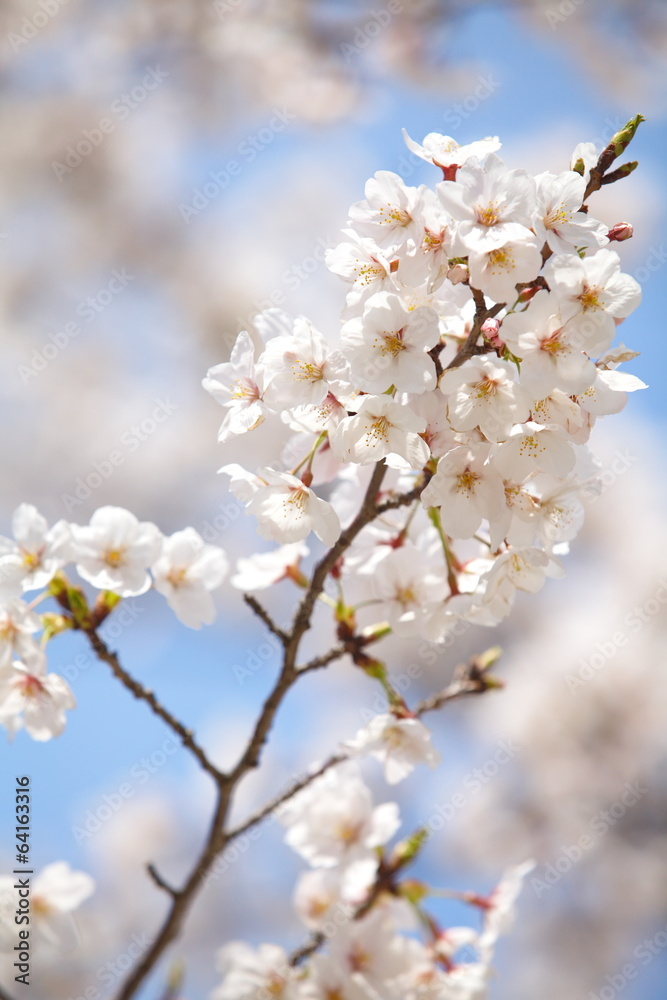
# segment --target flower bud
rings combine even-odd
[[[452,265],[447,272],[447,277],[454,285],[468,280],[469,274],[467,266],[461,263],[457,263]]]
[[[609,240],[621,242],[632,238],[634,231],[633,227],[630,223],[624,222],[615,224],[609,231],[608,236]]]
[[[501,351],[505,348],[505,343],[499,335],[500,323],[496,318],[489,318],[482,323],[481,332],[487,342],[496,350]]]

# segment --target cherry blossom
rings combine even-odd
[[[222,550],[215,546],[207,544],[193,528],[185,528],[164,539],[160,556],[151,568],[154,588],[166,597],[169,604],[181,622],[192,628],[200,628],[202,624],[211,624],[215,617],[215,608],[210,591],[218,588],[227,574],[228,565],[226,557]]]
[[[499,441],[508,437],[514,425],[528,419],[530,415],[530,407],[528,397],[516,380],[516,366],[508,362],[478,357],[470,359],[459,367],[445,372],[440,381],[440,388],[448,397],[447,410],[451,426],[458,431],[470,431],[478,427],[489,441]]]
[[[499,474],[493,467],[487,464],[488,448],[482,446],[472,447],[460,446],[453,449],[440,459],[434,476],[422,494],[422,504],[427,507],[439,507],[442,524],[446,532],[453,538],[470,538],[479,527],[484,518],[491,520],[503,511],[504,493],[503,484]]]
[[[202,382],[203,387],[222,405],[228,410],[218,433],[218,440],[224,443],[231,437],[253,429],[263,422],[269,410],[263,400],[265,381],[265,371],[262,365],[256,365],[254,359],[255,347],[248,333],[244,331],[239,334],[232,350],[230,361],[219,364],[210,368]]]
[[[541,243],[546,243],[554,254],[570,253],[581,247],[602,247],[608,242],[605,225],[581,211],[587,180],[575,171],[567,171],[558,175],[547,172],[536,176],[536,207],[532,220],[532,227]]]
[[[313,866],[327,868],[371,857],[375,848],[384,844],[394,835],[399,825],[398,807],[393,801],[374,807],[370,792],[364,783],[356,766],[349,763],[331,770],[293,798],[279,813],[278,818],[288,828],[285,841]]]
[[[332,505],[320,498],[295,475],[266,468],[261,471],[262,485],[258,487],[247,504],[246,512],[257,517],[259,533],[266,539],[282,543],[296,542],[305,538],[312,530],[325,545],[332,546],[340,535],[340,521]]]
[[[488,137],[463,146],[452,138],[435,132],[429,133],[420,144],[411,139],[403,128],[403,136],[409,150],[419,157],[444,169],[463,164],[472,157],[482,159],[489,153],[497,151],[501,145],[498,137]]]
[[[356,384],[365,392],[381,394],[393,386],[400,391],[419,393],[436,387],[436,375],[434,363],[427,353],[439,340],[438,317],[435,311],[426,307],[409,310],[397,295],[381,292],[372,296],[366,301],[363,316],[352,319],[343,325],[341,333],[341,349],[355,373]]]
[[[14,599],[0,606],[0,675],[11,669],[14,658],[23,661],[38,654],[39,647],[33,637],[42,627],[41,619],[34,613],[28,607],[22,600]]]
[[[309,550],[302,540],[284,545],[270,552],[258,553],[252,556],[239,558],[237,562],[235,575],[231,579],[232,585],[242,591],[247,592],[265,589],[284,579],[297,576],[300,559],[307,555]]]
[[[157,559],[161,551],[162,537],[157,526],[149,522],[141,522],[130,512],[120,507],[106,506],[95,511],[88,526],[71,525],[74,542],[74,559],[78,573],[85,580],[98,588],[112,591],[123,597],[134,596],[144,593],[152,584],[147,570]]]
[[[457,222],[456,241],[464,254],[473,251],[485,253],[499,248],[512,241],[530,238],[531,204],[534,198],[535,182],[524,170],[517,169],[508,171],[500,158],[492,152],[481,162],[472,159],[458,170],[456,181],[444,180],[437,187],[437,192],[445,208]]]
[[[426,763],[435,768],[441,757],[431,744],[431,734],[418,718],[398,718],[392,714],[386,713],[377,716],[351,740],[344,745],[349,748],[358,756],[369,754],[383,762],[385,777],[389,784],[394,784],[404,779],[418,763]]]
[[[95,883],[92,877],[85,872],[72,870],[65,861],[57,861],[42,868],[31,882],[31,929],[35,934],[35,939],[57,947],[71,947],[72,931],[72,914],[95,892]],[[16,925],[14,919],[17,901],[15,876],[0,876],[0,949],[10,951],[16,943]]]
[[[59,521],[50,528],[46,520],[32,504],[23,503],[14,512],[12,523],[14,541],[0,536],[0,596],[15,597],[24,591],[46,587],[53,577],[70,559],[71,537],[69,528],[65,521]]]
[[[389,171],[378,171],[365,185],[365,200],[352,205],[350,209],[350,225],[360,236],[372,238],[381,247],[393,247],[417,236],[419,223],[414,220],[414,208],[418,190],[406,186],[399,176]]]
[[[23,726],[33,739],[43,742],[61,734],[66,724],[65,711],[76,706],[74,697],[66,681],[56,673],[46,674],[46,657],[41,652],[27,663],[15,661],[11,671],[0,673],[0,721],[6,728],[10,737]]]
[[[342,420],[331,437],[331,447],[340,460],[367,464],[374,463],[390,455],[398,455],[406,461],[410,468],[418,469],[425,465],[430,455],[428,447],[419,434],[425,430],[425,421],[408,407],[386,395],[376,396],[363,396],[356,414]]]
[[[558,298],[563,319],[570,322],[581,338],[581,347],[590,354],[599,354],[609,347],[615,333],[615,321],[627,317],[641,302],[641,289],[636,280],[629,275],[620,272],[621,260],[615,251],[603,249],[590,256],[582,258],[571,254],[554,256],[546,264],[544,274],[550,288]]]

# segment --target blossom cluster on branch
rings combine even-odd
[[[420,764],[438,765],[439,758],[420,716],[465,693],[482,693],[500,683],[489,674],[497,650],[473,659],[449,688],[409,707],[373,648],[389,633],[441,642],[462,622],[494,626],[510,613],[517,591],[533,592],[564,572],[561,559],[583,523],[582,493],[596,480],[596,464],[586,444],[597,417],[618,412],[642,381],[618,368],[637,354],[614,340],[617,327],[639,304],[641,291],[611,246],[632,236],[630,223],[607,227],[590,214],[587,201],[597,189],[631,174],[636,162],[615,167],[642,119],[638,115],[599,153],[588,143],[576,148],[566,171],[534,175],[504,166],[497,137],[462,145],[437,133],[407,145],[439,172],[434,186],[408,187],[395,173],[379,172],[366,184],[365,199],[352,206],[344,241],[326,254],[329,268],[349,285],[340,328],[322,333],[307,320],[269,308],[238,336],[229,360],[210,368],[203,385],[226,410],[218,438],[224,443],[264,425],[292,436],[272,467],[222,466],[231,490],[275,549],[240,559],[231,581],[283,647],[280,671],[237,763],[225,772],[216,767],[188,729],[128,673],[97,632],[119,602],[153,588],[164,595],[180,621],[194,629],[214,620],[212,593],[228,574],[227,555],[188,527],[169,536],[120,507],[101,507],[84,527],[62,521],[51,527],[33,506],[23,503],[14,514],[14,539],[0,538],[0,719],[11,735],[22,726],[37,741],[60,735],[75,700],[63,677],[47,673],[45,645],[64,630],[80,631],[119,681],[176,733],[217,785],[215,814],[202,852],[181,887],[172,887],[152,864],[149,873],[171,901],[163,923],[117,996],[129,1000],[174,940],[213,860],[236,836],[274,812],[287,829],[285,840],[311,867],[298,880],[293,902],[311,938],[291,955],[278,946],[229,943],[220,952],[218,1000],[370,1000],[477,1000],[485,996],[495,940],[506,928],[530,861],[513,867],[489,896],[439,890],[404,874],[427,839],[422,827],[389,846],[401,823],[396,802],[374,805],[358,759],[376,757],[393,786]],[[227,823],[237,785],[259,762],[278,708],[299,676],[345,656],[382,686],[388,708],[289,790],[234,829]],[[319,601],[331,609],[337,646],[302,664],[299,647]],[[481,913],[481,928],[443,928],[425,906],[429,896],[452,894]],[[289,578],[301,594],[290,627],[279,627],[253,594]],[[61,885],[73,884],[70,898],[80,904],[92,888],[81,874],[56,869]],[[325,548],[312,570],[303,564],[311,531]],[[99,591],[94,601],[64,573],[71,562],[83,582]],[[36,612],[45,597],[57,601],[58,611]],[[41,591],[28,605],[22,596]]]

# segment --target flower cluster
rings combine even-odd
[[[0,537],[0,721],[11,735],[22,726],[36,740],[44,741],[60,734],[65,727],[65,711],[76,706],[73,695],[64,677],[48,672],[44,648],[48,640],[64,628],[98,626],[117,600],[145,593],[152,586],[164,596],[182,623],[195,629],[213,621],[216,612],[210,592],[220,585],[227,573],[227,559],[222,550],[206,543],[193,528],[186,528],[165,538],[154,524],[140,521],[129,511],[115,507],[99,507],[86,527],[59,521],[52,528],[34,506],[21,503],[13,517],[13,538]],[[33,610],[45,596],[66,596],[68,584],[61,571],[72,562],[80,578],[103,593],[91,619],[78,620],[50,614],[40,615]],[[21,598],[26,592],[43,591],[29,605]]]
[[[14,539],[0,538],[0,720],[11,734],[22,725],[36,741],[59,735],[75,699],[63,678],[46,672],[45,644],[65,629],[80,630],[123,683],[169,724],[217,783],[218,805],[203,857],[210,860],[241,831],[274,812],[286,829],[285,841],[309,866],[297,882],[293,904],[311,939],[290,956],[279,945],[230,943],[220,951],[218,1000],[372,1000],[483,1000],[497,937],[507,929],[529,862],[511,868],[490,895],[434,889],[404,873],[428,837],[423,827],[390,847],[401,823],[397,802],[374,803],[357,759],[379,759],[388,785],[399,783],[419,764],[437,765],[440,758],[420,717],[454,697],[498,686],[488,672],[499,651],[475,656],[450,686],[410,709],[369,647],[390,633],[440,642],[462,621],[493,626],[510,613],[517,591],[537,592],[549,577],[563,576],[562,558],[583,523],[583,496],[596,479],[596,464],[586,445],[597,417],[619,412],[642,381],[618,369],[637,354],[614,341],[616,328],[639,304],[641,291],[611,246],[633,235],[628,222],[608,228],[589,213],[588,200],[597,189],[632,172],[632,162],[606,173],[634,136],[640,116],[621,129],[599,156],[588,144],[576,147],[568,170],[536,175],[504,166],[497,137],[462,145],[435,132],[407,146],[440,173],[434,187],[409,187],[394,173],[379,171],[366,185],[365,198],[351,207],[344,241],[327,253],[328,267],[348,284],[341,325],[325,335],[307,319],[268,309],[237,337],[230,359],[209,369],[203,385],[226,410],[218,438],[224,444],[263,425],[288,444],[270,466],[223,465],[232,492],[256,520],[258,534],[279,547],[240,559],[230,583],[249,593],[288,579],[306,592],[288,629],[279,628],[253,596],[246,599],[283,646],[283,664],[244,753],[228,774],[218,770],[189,730],[126,673],[96,631],[118,603],[155,588],[186,626],[197,628],[215,618],[212,594],[227,574],[227,556],[189,527],[165,538],[157,527],[118,507],[101,507],[85,527],[60,521],[52,527],[27,503],[14,512]],[[236,785],[256,765],[281,699],[299,675],[345,655],[383,686],[388,706],[323,764],[235,831],[225,825]],[[44,910],[66,914],[93,890],[87,877],[55,865],[45,875]],[[318,598],[333,608],[339,646],[301,665],[299,648]],[[480,927],[442,927],[426,903],[436,895],[450,895],[478,910]],[[327,550],[309,577],[300,567],[312,531]],[[94,604],[64,573],[71,562],[82,581],[98,590]],[[173,897],[188,903],[201,883],[205,865]],[[180,928],[168,917],[156,940],[156,957]],[[57,601],[59,613],[35,611],[45,596]],[[169,888],[151,865],[156,884]]]
[[[237,464],[222,466],[234,494],[256,518],[259,534],[286,547],[257,558],[276,569],[266,583],[294,573],[299,559],[293,547],[312,532],[330,548],[356,512],[352,500],[367,486],[374,463],[388,466],[380,497],[387,511],[359,534],[337,568],[340,581],[359,603],[372,604],[397,634],[442,640],[459,619],[493,626],[509,613],[517,590],[537,592],[547,579],[564,574],[560,559],[583,522],[582,492],[595,480],[596,466],[586,444],[597,417],[621,411],[630,392],[645,386],[637,377],[617,370],[636,353],[613,343],[617,325],[640,303],[638,282],[622,272],[620,258],[611,245],[633,233],[628,223],[609,229],[590,214],[585,200],[598,159],[589,143],[576,147],[569,170],[534,175],[504,166],[496,137],[461,146],[447,136],[430,134],[421,145],[406,137],[410,149],[443,172],[435,187],[409,187],[396,174],[381,170],[366,184],[365,199],[352,206],[344,242],[328,252],[327,264],[348,286],[341,328],[324,335],[304,317],[293,318],[273,308],[256,317],[254,331],[240,333],[229,361],[209,370],[203,385],[226,410],[219,437],[223,443],[264,423],[289,426],[293,434],[278,465],[250,471]],[[233,582],[242,587],[263,582],[248,559]],[[628,144],[636,122],[615,138],[615,156]],[[391,500],[413,491],[415,500],[407,511]]]
[[[290,1000],[319,1000],[326,997],[361,1000],[379,996],[391,1000],[422,1000],[453,997],[472,998],[484,996],[496,938],[509,928],[517,895],[532,863],[515,866],[487,898],[471,893],[455,894],[482,914],[481,927],[442,927],[423,905],[431,891],[425,884],[403,877],[403,868],[416,854],[424,838],[421,832],[385,850],[400,824],[398,805],[392,801],[376,806],[355,762],[333,768],[296,796],[279,812],[279,820],[288,828],[285,840],[311,867],[299,877],[294,896],[295,909],[304,926],[313,933],[312,945],[291,957],[279,946],[264,944],[255,949],[234,941],[221,948],[217,965],[224,978],[212,1000],[256,1000],[268,996]],[[425,942],[414,934],[420,927],[426,930]]]

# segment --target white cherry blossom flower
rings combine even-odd
[[[248,557],[242,557],[237,560],[236,572],[230,581],[234,587],[244,592],[249,592],[265,589],[284,579],[295,577],[299,572],[298,568],[300,559],[308,554],[309,550],[303,540],[281,546],[269,552],[258,553]]]
[[[536,176],[536,205],[532,220],[532,227],[541,245],[545,242],[554,254],[570,254],[578,247],[601,247],[608,243],[606,226],[581,210],[587,182],[583,176],[573,171],[567,171],[559,175],[547,172]]]
[[[530,415],[529,399],[516,379],[516,365],[494,358],[472,357],[458,367],[444,372],[440,380],[439,387],[448,397],[447,410],[451,425],[456,431],[470,431],[478,427],[489,441],[497,442],[508,437],[514,424],[528,419]]]
[[[376,396],[363,396],[356,414],[342,420],[330,438],[331,446],[336,456],[343,462],[355,462],[359,464],[371,464],[394,453],[404,459],[413,470],[423,468],[430,456],[428,446],[419,435],[425,430],[425,421],[406,406],[386,395]]]
[[[551,291],[558,297],[562,317],[565,322],[569,320],[581,338],[581,348],[594,356],[608,349],[615,335],[616,321],[626,318],[641,302],[641,289],[636,280],[627,274],[621,273],[619,255],[611,250],[603,249],[592,255],[582,259],[573,254],[560,255],[550,258],[545,267],[544,274]]]
[[[356,764],[350,762],[331,769],[290,800],[278,813],[278,818],[287,828],[285,842],[301,855],[311,866],[329,868],[374,856],[374,848],[384,845],[398,829],[400,823],[397,803],[390,802],[374,807],[369,789],[364,783]]]
[[[0,597],[9,598],[18,596],[21,592],[46,587],[55,575],[71,558],[71,537],[69,525],[62,519],[49,528],[46,520],[33,505],[24,502],[15,511],[11,522],[14,540],[0,536]]]
[[[378,171],[365,184],[365,200],[352,205],[349,214],[349,224],[360,236],[372,238],[379,247],[395,247],[417,236],[419,228],[413,217],[417,189],[407,186],[398,175],[389,171]]]
[[[482,165],[473,159],[459,169],[456,181],[444,181],[437,185],[437,192],[444,207],[457,222],[456,243],[464,254],[473,251],[485,253],[501,247],[509,242],[530,238],[530,218],[534,197],[535,182],[525,171],[518,169],[508,171],[500,158],[493,153],[487,156]]]
[[[583,410],[595,416],[599,416],[617,413],[623,409],[627,402],[627,393],[647,388],[646,384],[636,376],[628,373],[604,369],[595,371],[595,379],[583,392],[579,392],[576,397],[577,402]]]
[[[434,768],[440,761],[440,755],[431,744],[431,734],[418,718],[399,718],[389,712],[374,717],[368,725],[358,732],[354,738],[345,742],[344,746],[356,756],[372,755],[383,763],[386,781],[390,784],[397,784],[411,773],[417,763],[425,763]]]
[[[564,478],[571,472],[575,464],[576,458],[572,445],[561,428],[542,425],[530,421],[524,424],[516,426],[507,440],[495,446],[492,455],[494,465],[505,478],[518,482],[524,481],[530,474],[541,471],[557,477]]]
[[[395,280],[394,272],[398,267],[398,261],[394,264],[372,240],[360,237],[352,230],[343,230],[344,234],[348,237],[348,241],[326,251],[325,260],[328,268],[352,284],[352,289],[348,296],[348,302],[354,307],[370,295],[378,291],[398,291],[400,287]]]
[[[564,570],[557,558],[536,547],[514,548],[500,555],[486,576],[486,586],[483,602],[500,621],[505,616],[511,607],[516,589],[533,594],[541,590],[548,577],[556,578],[564,576]]]
[[[14,599],[0,605],[0,674],[11,671],[14,658],[25,662],[29,658],[39,654],[39,646],[33,637],[35,633],[41,630],[42,624],[40,619],[22,600]]]
[[[225,945],[217,954],[216,965],[223,978],[222,984],[211,993],[211,1000],[261,1000],[269,997],[273,1000],[297,1000],[299,993],[296,970],[290,967],[287,955],[283,949],[278,946],[270,944],[261,944],[255,949],[239,941],[232,941]]]
[[[534,868],[536,863],[532,860],[528,860],[506,870],[501,880],[488,898],[488,905],[484,911],[484,925],[480,940],[480,948],[483,953],[493,948],[499,936],[508,932],[511,928],[514,922],[516,914],[516,903],[522,889],[526,877]]]
[[[500,335],[515,355],[521,359],[521,382],[535,398],[544,398],[557,387],[571,394],[580,391],[592,382],[595,376],[595,367],[582,349],[580,336],[573,323],[566,323],[561,316],[557,297],[542,289],[534,296],[526,310],[509,315],[504,319]]]
[[[57,861],[46,866],[31,880],[31,931],[37,940],[48,943],[55,947],[68,945],[72,938],[72,913],[82,905],[95,891],[95,883],[92,877],[83,871],[72,870],[65,861]],[[14,918],[17,905],[16,876],[0,876],[0,947],[13,947],[17,942]]]
[[[495,302],[514,302],[518,295],[515,285],[535,280],[543,264],[539,242],[527,230],[525,236],[510,241],[496,248],[488,250],[471,250],[469,256],[470,281],[473,287],[480,289]]]
[[[424,555],[410,542],[406,542],[398,548],[389,549],[376,573],[372,577],[373,594],[382,602],[382,611],[397,635],[406,636],[419,635],[424,628],[428,617],[449,592],[443,569],[435,571],[432,564],[424,564]]]
[[[210,591],[218,588],[227,574],[228,566],[226,556],[220,548],[206,543],[194,528],[187,527],[163,539],[161,554],[151,568],[155,589],[166,597],[169,605],[182,623],[192,628],[200,628],[202,624],[211,624],[215,617],[215,608]]]
[[[266,372],[265,381],[265,399],[274,409],[279,410],[301,405],[320,406],[331,391],[334,395],[338,390],[340,372],[346,368],[345,359],[338,354],[330,352],[326,339],[304,316],[295,319],[291,335],[278,337],[269,341],[260,360]]]
[[[392,923],[382,909],[376,908],[362,919],[350,922],[343,926],[330,942],[330,953],[334,961],[364,992],[368,998],[386,997],[390,1000],[400,1000],[397,979],[409,970],[412,957],[411,941],[395,933]]]
[[[294,903],[298,916],[307,927],[313,930],[319,930],[332,919],[350,919],[354,912],[365,900],[377,874],[378,862],[377,857],[367,857],[352,863],[344,868],[316,868],[302,873],[298,880],[294,895]]]
[[[418,287],[426,283],[427,292],[431,293],[441,285],[449,270],[449,260],[455,228],[453,221],[432,189],[425,187],[420,187],[413,209],[416,231],[412,240],[404,245],[400,253],[400,278],[409,287]]]
[[[493,466],[486,464],[488,446],[470,447],[460,446],[451,450],[439,460],[436,472],[420,497],[424,507],[439,507],[441,522],[446,533],[454,538],[469,538],[477,531],[483,519],[491,520],[502,512],[504,504],[504,491],[501,477]]]
[[[265,420],[268,410],[263,397],[265,385],[265,370],[262,364],[254,364],[255,347],[249,334],[245,330],[239,334],[232,350],[230,361],[222,363],[210,368],[202,382],[203,387],[228,411],[218,432],[218,442],[225,442],[235,435],[242,434],[257,427]]]
[[[497,137],[488,137],[478,140],[466,145],[462,145],[452,138],[435,132],[427,134],[422,145],[411,139],[407,132],[403,129],[404,141],[411,152],[428,162],[440,167],[444,170],[456,166],[460,166],[472,157],[482,159],[488,154],[497,151],[502,145]]]
[[[354,374],[355,385],[367,393],[383,393],[393,385],[399,391],[418,393],[435,388],[436,384],[435,364],[426,353],[439,342],[438,316],[434,310],[426,307],[409,310],[399,296],[380,291],[366,301],[363,316],[354,318],[343,325],[341,333],[341,350],[345,355]]]
[[[245,511],[258,519],[258,531],[264,538],[281,543],[297,542],[305,538],[312,530],[328,548],[333,546],[340,535],[340,521],[331,504],[320,498],[298,478],[291,474],[267,468],[260,470],[259,477],[263,482],[249,500]]]
[[[0,674],[0,723],[4,725],[11,738],[22,726],[35,741],[43,742],[61,734],[66,724],[65,711],[76,707],[76,702],[68,685],[62,677],[53,673],[46,675],[46,658],[40,650],[38,655],[32,656],[28,664],[15,660],[11,672],[6,671]]]
[[[82,578],[97,588],[114,592],[123,597],[140,595],[150,588],[151,582],[147,569],[156,561],[161,550],[162,536],[156,525],[150,522],[139,522],[135,515],[121,507],[105,506],[95,511],[88,526],[71,525],[74,542],[74,559],[77,571]]]

